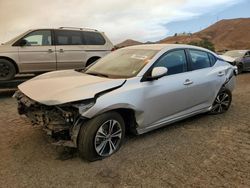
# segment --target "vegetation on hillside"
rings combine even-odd
[[[213,43],[206,38],[201,39],[203,40],[197,42],[193,41],[192,41],[187,44],[191,45],[198,46],[208,49],[212,51],[215,51],[215,48]]]

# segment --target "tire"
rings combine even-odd
[[[240,62],[237,66],[238,70],[238,74],[241,74],[243,71],[243,64],[241,63]]]
[[[9,61],[5,59],[0,59],[0,80],[3,81],[11,80],[15,77],[16,73],[16,71],[15,67],[12,62]]]
[[[225,88],[222,88],[217,95],[215,100],[212,106],[212,108],[210,112],[210,114],[214,114],[213,115],[225,113],[229,108],[231,104],[232,100],[232,94],[230,90]]]
[[[121,146],[124,139],[125,133],[125,124],[123,119],[118,113],[114,112],[107,112],[92,119],[82,125],[78,137],[78,150],[81,158],[90,161],[100,160],[110,156],[119,150]],[[113,134],[107,134],[107,132],[113,133],[114,137],[110,136]],[[112,131],[110,128],[111,123],[113,126]]]

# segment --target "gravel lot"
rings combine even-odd
[[[127,136],[126,141],[120,151],[108,159],[91,163],[86,162],[82,160],[74,153],[68,151],[61,147],[57,147],[50,144],[51,140],[39,127],[32,127],[27,120],[20,118],[16,111],[16,104],[15,100],[11,98],[12,92],[8,91],[0,93],[0,187],[120,187],[250,187],[250,76],[250,72],[237,76],[237,87],[233,95],[233,102],[231,108],[227,113],[215,116],[207,115],[200,115],[141,136],[135,136],[131,135]],[[71,158],[64,160],[66,156],[71,156]]]

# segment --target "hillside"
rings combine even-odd
[[[188,43],[192,41],[199,41],[205,38],[212,42],[215,46],[216,51],[230,50],[235,49],[250,49],[250,18],[240,18],[238,19],[222,20],[214,24],[203,30],[193,34],[190,36],[176,36],[168,37],[158,42],[161,43]]]
[[[198,42],[205,38],[214,44],[216,51],[220,51],[238,49],[250,49],[250,18],[237,18],[239,19],[234,19],[222,20],[210,26],[205,29],[198,32],[194,33],[189,36],[171,36],[154,43],[174,43],[187,44],[191,42]],[[134,45],[143,44],[143,43],[134,40],[128,39],[119,44],[115,45],[119,48]],[[148,42],[144,44],[148,44],[152,42]]]
[[[142,42],[141,44],[141,42],[129,39],[127,40],[126,40],[116,45],[114,45],[118,48],[122,48],[123,47],[136,45],[143,44]]]

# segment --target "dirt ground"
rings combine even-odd
[[[233,100],[231,108],[227,113],[215,116],[207,115],[200,115],[141,136],[137,136],[129,135],[121,149],[116,154],[105,160],[89,163],[82,160],[77,156],[77,153],[73,153],[71,158],[65,160],[61,160],[70,153],[63,148],[54,146],[50,144],[51,140],[39,127],[33,127],[24,119],[19,117],[16,111],[16,105],[15,100],[11,98],[12,92],[2,92],[0,95],[0,187],[6,188],[9,187],[250,187],[250,72],[237,76],[237,87],[233,95]]]

